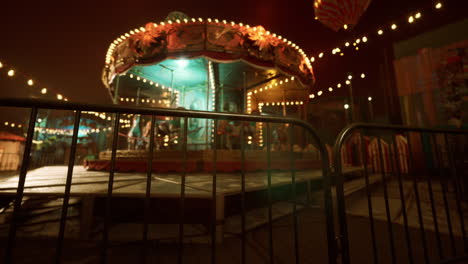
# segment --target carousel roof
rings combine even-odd
[[[136,73],[140,76],[146,76],[147,80],[152,80],[151,75],[160,71],[176,69],[183,60],[189,60],[190,64],[184,66],[186,85],[192,87],[206,79],[205,67],[196,67],[206,65],[206,59],[225,65],[219,71],[225,71],[226,75],[241,68],[266,70],[274,69],[281,74],[294,77],[306,88],[310,88],[315,81],[312,66],[304,51],[290,41],[278,35],[271,33],[260,26],[252,27],[241,23],[227,22],[226,20],[210,19],[181,18],[159,23],[149,23],[144,27],[134,29],[122,35],[112,42],[107,52],[103,77],[104,84],[110,89],[115,77],[122,74],[132,74]],[[156,74],[162,83],[168,83],[171,75]]]

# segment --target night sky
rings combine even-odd
[[[232,1],[207,0],[201,1],[98,1],[97,3],[89,1],[27,1],[3,1],[0,12],[0,61],[6,62],[29,74],[43,84],[62,93],[72,101],[100,103],[111,103],[110,98],[100,79],[106,51],[110,43],[117,37],[133,28],[142,26],[150,21],[157,22],[164,20],[170,11],[182,11],[190,17],[217,18],[253,25],[263,25],[266,29],[290,39],[301,47],[307,54],[312,55],[324,49],[330,50],[336,44],[355,35],[375,29],[377,25],[389,22],[391,18],[405,16],[410,11],[414,11],[416,7],[431,5],[433,1],[423,0],[374,0],[354,31],[336,33],[314,20],[312,0],[267,1],[263,0],[257,1],[248,0]],[[317,80],[332,80],[336,74],[344,75],[343,69],[346,59],[342,61],[327,61],[314,64]],[[18,89],[28,89],[24,87],[2,87],[1,96],[14,96]],[[365,65],[367,57],[364,52],[360,64]]]

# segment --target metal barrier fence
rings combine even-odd
[[[300,254],[308,254],[310,245],[299,246],[298,238],[313,237],[318,234],[307,234],[298,221],[298,213],[301,203],[295,198],[299,183],[296,177],[295,158],[293,149],[294,129],[301,128],[313,139],[320,154],[322,164],[319,168],[321,187],[323,194],[325,229],[326,238],[319,243],[326,244],[328,263],[336,263],[336,250],[333,219],[328,155],[324,145],[313,128],[309,124],[297,119],[224,113],[218,113],[183,110],[110,106],[34,100],[0,99],[0,107],[31,108],[24,153],[19,173],[18,185],[13,188],[0,188],[0,197],[6,197],[1,192],[8,192],[12,211],[5,239],[2,243],[4,248],[3,263],[11,263],[27,257],[30,252],[18,251],[18,239],[17,232],[21,222],[26,199],[47,197],[47,193],[41,195],[41,190],[58,187],[63,188],[60,203],[54,207],[60,212],[60,218],[55,252],[52,258],[55,263],[63,263],[66,256],[64,247],[67,222],[73,209],[71,200],[74,196],[72,188],[80,184],[75,175],[75,160],[80,120],[83,111],[105,112],[113,116],[111,155],[106,190],[102,198],[102,211],[94,210],[102,216],[102,235],[99,242],[101,250],[99,263],[110,263],[108,252],[115,204],[118,198],[125,198],[127,194],[119,192],[115,197],[115,184],[122,176],[115,173],[120,122],[122,114],[135,114],[149,116],[152,122],[150,134],[155,135],[155,122],[157,116],[181,118],[181,150],[180,187],[178,191],[176,204],[168,204],[167,208],[175,205],[177,212],[177,218],[175,222],[178,226],[177,263],[194,262],[184,257],[184,240],[187,236],[185,228],[185,215],[189,200],[190,191],[187,186],[188,157],[187,142],[188,124],[190,119],[198,118],[214,120],[213,134],[217,135],[218,124],[219,120],[230,120],[242,122],[260,122],[264,124],[265,140],[266,171],[263,177],[266,185],[267,227],[266,259],[270,263],[277,262],[275,254],[281,249],[278,245],[273,232],[274,219],[272,205],[274,198],[273,170],[271,144],[271,128],[273,124],[288,124],[290,143],[287,151],[291,154],[283,158],[288,160],[286,171],[288,176],[292,195],[287,199],[292,207],[292,241],[279,241],[293,246],[294,251],[289,262],[301,263],[303,259]],[[49,109],[73,111],[74,119],[70,154],[66,174],[65,182],[56,186],[47,184],[48,177],[53,177],[52,173],[44,179],[44,183],[37,186],[24,186],[30,166],[35,124],[40,109]],[[149,142],[146,171],[146,178],[141,179],[144,185],[144,193],[138,197],[143,200],[141,225],[143,224],[141,239],[144,256],[149,255],[149,225],[154,206],[151,199],[157,194],[151,193],[153,185],[157,184],[153,178],[155,153],[155,139],[151,136]],[[211,203],[208,215],[209,221],[205,223],[210,234],[210,263],[216,263],[219,258],[219,233],[218,188],[217,183],[220,179],[216,172],[220,169],[217,165],[219,157],[217,147],[214,147],[212,156],[211,189]],[[245,136],[242,129],[240,135],[241,170],[240,175],[240,263],[248,263],[247,249],[248,243],[246,236],[247,223],[246,218],[247,209],[246,168]],[[217,146],[218,136],[213,136],[213,146]],[[21,243],[28,243],[26,239],[21,238]],[[40,250],[41,243],[34,245]],[[124,209],[131,211],[131,207]]]
[[[466,232],[468,181],[468,130],[429,129],[390,125],[368,124],[351,124],[340,133],[334,147],[334,160],[339,228],[339,239],[341,247],[342,263],[466,263],[468,254],[468,243]],[[342,172],[342,166],[347,163],[353,163],[358,166],[362,166],[363,171],[360,178],[346,178]],[[346,189],[362,186],[362,191],[351,194]]]

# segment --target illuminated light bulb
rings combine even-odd
[[[135,76],[132,74],[131,73],[129,77],[132,78]]]
[[[382,35],[383,34],[383,30],[379,29],[377,33],[379,34],[377,35]]]
[[[392,30],[394,30],[398,27],[397,26],[396,24],[392,24],[391,27]]]
[[[188,19],[184,18],[183,21],[186,23],[188,23]]]
[[[318,58],[322,58],[324,54],[322,53],[321,52],[318,56],[320,57]]]
[[[349,105],[348,104],[344,104],[344,108],[347,109],[349,108]]]
[[[211,23],[212,22],[211,18],[208,18],[207,21]]]
[[[311,62],[313,62],[315,61],[315,57],[311,57],[310,61],[311,59]]]
[[[198,18],[199,22],[202,22],[204,20],[202,18]]]
[[[369,96],[368,99],[368,101],[372,101],[372,97]]]
[[[41,94],[46,94],[47,92],[47,88],[42,88],[41,90]]]
[[[9,70],[7,74],[9,74],[7,75],[11,77],[14,76],[15,72],[15,71],[11,69],[12,70]]]
[[[332,51],[333,56],[335,53],[336,55],[336,50],[334,48]]]
[[[355,49],[356,51],[359,50],[359,47],[356,47]]]
[[[196,22],[196,19],[194,18],[191,19],[192,22]]]
[[[138,80],[142,80],[141,79],[138,75],[136,79]]]
[[[64,97],[60,94],[57,94],[57,98],[58,100],[62,100],[63,98]]]
[[[442,3],[440,2],[438,2],[435,6],[436,9],[438,9],[442,8]]]
[[[344,56],[344,53],[340,53],[340,56]]]
[[[31,79],[29,80],[28,80],[27,84],[30,86],[34,85],[34,83],[32,79]]]
[[[344,30],[347,30],[348,29],[348,25],[346,24],[343,25]]]
[[[359,44],[361,40],[360,39],[356,39],[355,43]]]
[[[317,95],[320,96],[321,96],[323,92],[322,91],[318,91]]]
[[[291,78],[291,80],[292,82],[295,78],[293,75]]]
[[[354,46],[358,45],[354,42],[353,45]]]
[[[363,37],[362,38],[362,42],[364,42],[364,43],[368,41],[367,37],[365,36]]]
[[[20,128],[23,126],[20,124],[17,126]]]
[[[348,77],[348,80],[350,80],[352,79],[352,75],[348,75],[347,79]]]
[[[11,127],[15,127],[15,123],[11,123]]]
[[[337,86],[337,88],[341,88],[341,83],[338,83]]]
[[[0,61],[0,68],[3,68],[3,65]]]
[[[8,126],[9,122],[5,122],[4,125],[7,126]],[[40,122],[39,120],[38,122]]]
[[[147,80],[145,79],[143,79],[143,81],[145,84]]]
[[[351,44],[348,42],[346,42],[345,45],[347,47]]]
[[[363,78],[365,78],[365,74],[363,72],[361,75],[361,78],[365,79]]]
[[[419,11],[417,14],[416,12],[415,18],[417,19],[421,18],[421,14]]]
[[[332,86],[331,88],[330,86],[328,90],[330,91],[328,92],[330,92],[334,91],[333,90]]]
[[[64,101],[68,101],[68,98],[64,98]]]
[[[348,80],[346,80],[346,84],[349,85],[351,82]]]
[[[287,102],[286,101],[286,105],[289,105],[291,103]]]
[[[154,84],[153,81],[150,81],[150,85],[153,85]]]
[[[172,20],[168,20],[168,23],[171,24],[173,23]]]
[[[316,16],[313,18],[316,20],[318,20],[318,17]]]
[[[177,24],[178,23],[180,23],[182,22],[178,19],[176,19]]]
[[[128,102],[129,100],[129,98],[125,98],[125,101]]]

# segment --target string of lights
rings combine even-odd
[[[331,53],[332,57],[334,55],[345,56],[344,50],[347,48],[349,49],[352,48],[357,52],[360,48],[360,44],[362,45],[368,42],[371,38],[376,37],[381,37],[387,32],[393,32],[397,30],[401,26],[405,24],[412,24],[416,22],[421,19],[423,15],[423,11],[414,11],[409,15],[398,19],[392,20],[394,21],[381,26],[376,29],[375,32],[363,34],[359,37],[357,37],[353,40],[348,40],[343,44],[336,47],[332,49]],[[326,55],[326,51],[322,51],[315,55],[311,57],[310,60],[313,63],[319,59],[323,59]],[[442,1],[438,1],[430,8],[433,10],[438,10],[442,9],[444,5],[443,5]],[[344,29],[347,30],[347,25],[344,25]],[[426,13],[430,10],[425,10]]]
[[[314,99],[322,95],[324,91],[320,90],[315,93],[317,94],[313,93],[309,94],[309,99]],[[333,92],[334,90],[333,86],[334,87],[340,89],[342,86],[341,82],[335,85],[328,88],[328,92]],[[351,82],[353,78],[353,75],[349,74],[347,77],[347,78],[344,83],[347,85],[351,85]],[[361,79],[363,79],[366,77],[365,73],[361,73],[360,76]]]
[[[0,71],[5,70],[8,77],[13,78],[17,76],[19,76],[24,79],[24,81],[28,86],[32,87],[37,88],[41,95],[45,95],[49,93],[55,93],[55,97],[57,100],[61,100],[68,101],[68,98],[64,97],[62,94],[50,88],[46,88],[46,86],[42,84],[33,78],[29,75],[20,71],[15,67],[4,62],[5,61],[0,61]]]

